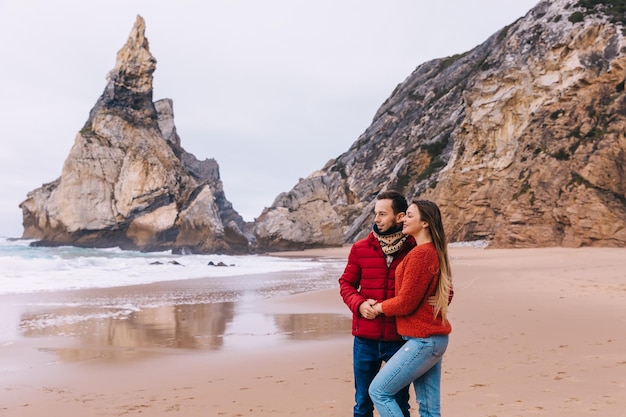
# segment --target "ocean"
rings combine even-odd
[[[117,248],[99,249],[71,247],[32,247],[29,240],[0,238],[0,352],[36,340],[41,344],[60,343],[65,347],[53,349],[59,359],[72,361],[95,357],[122,358],[164,348],[211,350],[248,346],[251,339],[256,343],[278,343],[286,338],[322,337],[349,332],[350,324],[348,315],[270,315],[257,311],[256,303],[268,298],[337,287],[337,280],[345,265],[345,260],[320,257],[284,257],[257,255],[234,256],[222,255],[175,255],[169,252],[150,252],[124,251]],[[0,362],[0,374],[13,368],[10,362]],[[66,346],[76,344],[90,348]]]
[[[169,252],[151,252],[125,251],[118,248],[96,249],[67,246],[55,247],[30,247],[31,240],[0,238],[0,294],[17,294],[97,288],[105,288],[200,278],[221,278],[238,276],[284,272],[310,272],[312,279],[319,278],[315,271],[323,271],[337,266],[337,260],[306,258],[283,258],[274,256],[252,255],[233,256],[225,255],[176,255]],[[330,282],[324,279],[316,283],[323,288],[336,284],[336,278]],[[309,289],[307,283],[302,283],[302,288],[294,287],[292,291],[299,292]]]

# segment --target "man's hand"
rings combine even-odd
[[[361,316],[367,319],[372,319],[376,318],[378,314],[374,309],[371,304],[375,304],[375,300],[367,300],[362,303],[359,307],[359,312]]]

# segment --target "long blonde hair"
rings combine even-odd
[[[435,297],[434,316],[441,314],[443,323],[447,323],[447,314],[449,301],[449,297],[452,285],[452,276],[447,247],[447,241],[444,230],[440,211],[437,205],[432,201],[420,199],[411,202],[417,206],[422,220],[428,223],[431,237],[438,254],[439,262],[439,275]]]

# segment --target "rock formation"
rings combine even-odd
[[[20,206],[23,211],[24,238],[41,240],[38,244],[104,247],[117,246],[128,249],[186,251],[208,253],[247,253],[249,244],[244,232],[244,221],[225,197],[219,174],[219,166],[215,160],[199,161],[181,147],[174,123],[172,100],[166,99],[153,103],[153,74],[157,62],[150,52],[143,19],[138,16],[127,42],[118,52],[115,67],[108,75],[106,88],[92,110],[86,123],[76,136],[74,144],[64,164],[60,178],[31,192]]]
[[[378,110],[371,124],[349,150],[298,183],[291,191],[281,194],[257,219],[255,234],[260,248],[283,249],[339,245],[356,240],[371,229],[374,198],[383,189],[398,189],[408,198],[430,198],[440,205],[450,241],[487,240],[492,247],[595,246],[626,246],[626,95],[624,91],[626,76],[626,45],[618,8],[613,10],[611,2],[579,2],[571,0],[542,1],[524,17],[506,27],[469,52],[424,63],[402,82]]]

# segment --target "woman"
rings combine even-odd
[[[420,417],[429,417],[440,416],[440,386],[442,357],[447,347],[451,326],[447,318],[447,310],[451,295],[451,273],[446,240],[439,209],[435,203],[427,200],[414,200],[408,208],[403,223],[403,233],[413,236],[417,244],[398,266],[396,272],[395,292],[396,296],[381,302],[369,300],[378,313],[396,317],[397,331],[406,341],[402,348],[388,361],[370,385],[369,393],[381,417],[403,417],[402,411],[395,400],[395,395],[399,390],[413,382],[419,404]],[[434,297],[432,304],[428,302],[428,297]]]

